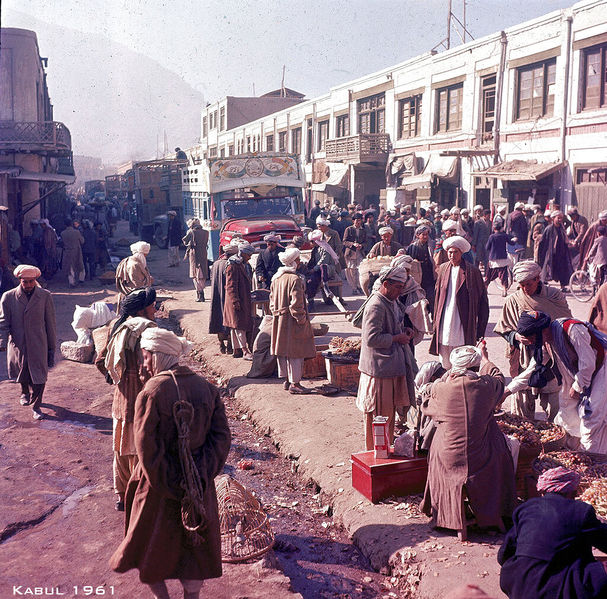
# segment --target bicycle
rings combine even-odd
[[[578,269],[571,276],[569,282],[569,287],[571,292],[576,299],[581,302],[589,302],[596,294],[605,277],[603,269],[592,269],[595,272],[591,272],[591,269]]]

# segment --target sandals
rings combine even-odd
[[[285,380],[283,384],[283,388],[286,390],[289,390],[291,383],[287,380]]]
[[[304,388],[298,385],[292,384],[289,389],[289,393],[295,395],[301,395],[308,394],[312,393],[312,390]]]

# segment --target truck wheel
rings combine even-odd
[[[162,229],[160,226],[156,226],[154,230],[154,241],[160,249],[166,249],[168,246],[168,236],[164,237],[162,234]]]

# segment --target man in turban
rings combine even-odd
[[[393,240],[394,230],[389,226],[380,227],[378,232],[382,240],[378,242],[372,247],[367,256],[368,258],[372,258],[380,256],[395,256],[396,254],[402,247],[399,243]]]
[[[367,239],[366,231],[362,225],[363,217],[361,213],[355,213],[352,218],[353,224],[345,229],[343,238],[344,256],[346,263],[346,278],[354,294],[363,294],[360,287],[359,274],[358,268],[364,257],[364,249],[366,245]]]
[[[415,240],[410,244],[406,250],[407,254],[419,262],[422,271],[421,286],[424,290],[429,305],[429,309],[432,314],[434,308],[436,269],[428,243],[430,231],[430,227],[423,225],[419,225],[415,231]]]
[[[316,219],[317,228],[322,234],[321,240],[326,242],[333,250],[337,256],[336,270],[338,274],[341,273],[342,268],[345,268],[345,260],[343,254],[343,248],[341,239],[339,233],[333,229],[329,227],[330,221],[322,216]]]
[[[147,264],[146,256],[149,254],[151,247],[149,243],[143,241],[139,241],[131,244],[130,248],[132,255],[125,258],[119,263],[116,269],[116,287],[122,298],[134,290],[151,286],[153,282],[153,278],[150,274]]]
[[[29,265],[20,265],[15,268],[13,275],[19,280],[19,285],[13,289],[4,293],[0,301],[0,352],[7,350],[8,377],[21,385],[20,405],[32,407],[34,420],[39,420],[43,418],[41,410],[42,398],[49,370],[54,364],[54,355],[56,343],[56,333],[55,310],[51,293],[38,285],[37,280],[41,273],[37,267]]]
[[[455,348],[464,345],[473,345],[484,336],[489,316],[489,307],[487,293],[480,271],[470,263],[462,259],[463,254],[470,250],[470,243],[461,236],[452,236],[445,240],[443,246],[447,253],[448,261],[439,267],[435,290],[434,322],[435,329],[430,346],[430,353],[440,356],[442,365],[447,369],[451,367],[450,358],[451,351]]]
[[[263,239],[266,244],[266,248],[258,255],[256,265],[255,272],[259,288],[269,289],[272,278],[279,269],[281,265],[280,257],[280,253],[284,251],[284,247],[279,245],[281,240],[279,235],[273,234],[267,234]]]
[[[292,394],[300,394],[308,392],[300,383],[303,373],[304,358],[312,358],[316,356],[314,337],[306,305],[304,280],[296,273],[300,260],[300,250],[291,247],[278,256],[283,265],[273,276],[270,287],[270,311],[273,317],[270,352],[277,357],[279,378],[285,378],[284,387]]]
[[[607,525],[597,518],[594,508],[586,502],[574,500],[580,481],[580,474],[562,467],[546,470],[538,479],[537,490],[543,496],[530,499],[518,507],[513,513],[513,526],[508,532],[498,553],[498,561],[501,565],[500,586],[510,599],[544,598],[575,599],[592,599],[607,596],[607,573],[603,564],[596,561],[593,555],[593,547],[607,553]]]
[[[533,355],[533,346],[525,343],[524,339],[517,331],[519,319],[523,312],[541,311],[549,315],[551,319],[566,317],[571,319],[571,312],[565,295],[560,290],[541,282],[541,269],[538,264],[530,260],[517,262],[513,269],[513,279],[518,289],[506,298],[499,318],[495,327],[495,332],[502,336],[508,344],[506,354],[510,364],[509,372],[513,379],[528,368]],[[554,381],[548,391],[534,389],[511,389],[511,412],[529,419],[535,419],[535,405],[537,397],[546,404],[548,397],[542,397],[542,393],[554,393],[550,388],[555,385]]]
[[[173,210],[169,210],[167,213],[168,217],[168,230],[167,234],[168,252],[168,267],[177,267],[179,264],[179,248],[182,241],[182,228],[183,228],[181,220],[177,217],[177,212]]]
[[[475,209],[475,220],[473,225],[472,238],[471,244],[475,259],[474,263],[478,268],[482,264],[485,274],[488,268],[487,261],[487,254],[486,245],[491,233],[491,212],[488,210],[484,210],[482,206],[477,206]]]
[[[504,377],[496,366],[488,360],[486,344],[482,343],[480,347],[465,345],[454,349],[450,356],[451,370],[432,385],[429,397],[422,405],[422,413],[437,424],[428,459],[428,476],[422,507],[424,513],[432,517],[433,526],[457,530],[464,540],[466,532],[466,511],[463,506],[466,498],[477,525],[483,528],[494,527],[504,530],[503,518],[509,518],[516,504],[514,468],[512,457],[504,435],[500,431],[494,417],[494,411],[501,401],[504,385]]]
[[[115,384],[112,406],[113,430],[113,480],[116,497],[116,509],[120,511],[124,510],[124,499],[128,481],[134,469],[137,460],[133,434],[135,401],[147,374],[142,368],[142,358],[140,348],[140,337],[147,328],[154,327],[156,294],[152,287],[134,290],[125,296],[121,303],[118,319],[109,325],[106,346],[100,350],[95,364],[108,382]]]
[[[110,568],[121,573],[136,567],[141,581],[148,586],[156,599],[170,599],[165,580],[180,579],[185,599],[198,599],[203,580],[220,577],[222,573],[220,524],[214,479],[222,470],[230,448],[231,437],[225,410],[217,388],[187,367],[179,364],[179,357],[190,349],[188,340],[162,329],[148,329],[140,336],[144,366],[151,376],[137,398],[135,409],[134,441],[138,462],[130,479],[126,496],[127,515],[125,537],[110,559]]]
[[[560,282],[561,290],[566,291],[566,287],[573,272],[569,247],[570,243],[567,237],[563,223],[564,219],[563,213],[555,210],[552,214],[552,224],[547,226],[543,232],[542,236],[538,249],[538,262],[542,267],[542,277],[544,281],[554,280]]]
[[[197,296],[196,302],[205,302],[204,290],[208,276],[208,271],[207,248],[209,237],[209,232],[202,227],[198,218],[192,218],[187,221],[188,230],[182,241],[186,249],[186,255],[189,261],[189,275],[192,280]]]
[[[383,267],[379,275],[380,288],[371,294],[363,312],[362,329],[362,340],[359,364],[360,376],[356,404],[364,416],[365,448],[369,450],[374,448],[372,425],[374,416],[386,416],[388,420],[388,438],[391,445],[393,440],[395,417],[397,409],[403,421],[410,404],[414,399],[414,359],[408,346],[413,336],[413,330],[403,326],[403,314],[397,300],[403,291],[409,276],[406,268],[400,267]]]
[[[233,347],[233,357],[252,361],[252,355],[247,344],[247,333],[253,330],[253,319],[251,294],[252,284],[252,273],[248,264],[255,249],[250,243],[244,242],[238,245],[238,254],[232,256],[228,259],[225,271],[225,292],[223,310],[223,325],[229,328]]]
[[[73,226],[79,224],[74,222],[67,218],[66,223],[66,227],[61,234],[61,239],[63,247],[62,264],[62,270],[66,277],[70,287],[74,288],[78,282],[82,283],[85,278],[85,270],[83,261],[82,246],[85,242],[80,230]]]

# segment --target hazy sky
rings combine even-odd
[[[108,37],[156,60],[182,77],[210,101],[229,95],[251,95],[254,83],[257,95],[280,86],[282,64],[286,65],[286,85],[312,97],[325,93],[332,86],[397,63],[430,49],[446,36],[447,0],[164,0],[2,0],[3,8],[16,10],[54,24]],[[572,4],[561,0],[467,0],[468,29],[476,38]],[[453,0],[454,11],[461,19],[463,0]],[[38,31],[41,52],[44,56],[44,31]],[[461,43],[454,31],[451,39]]]

